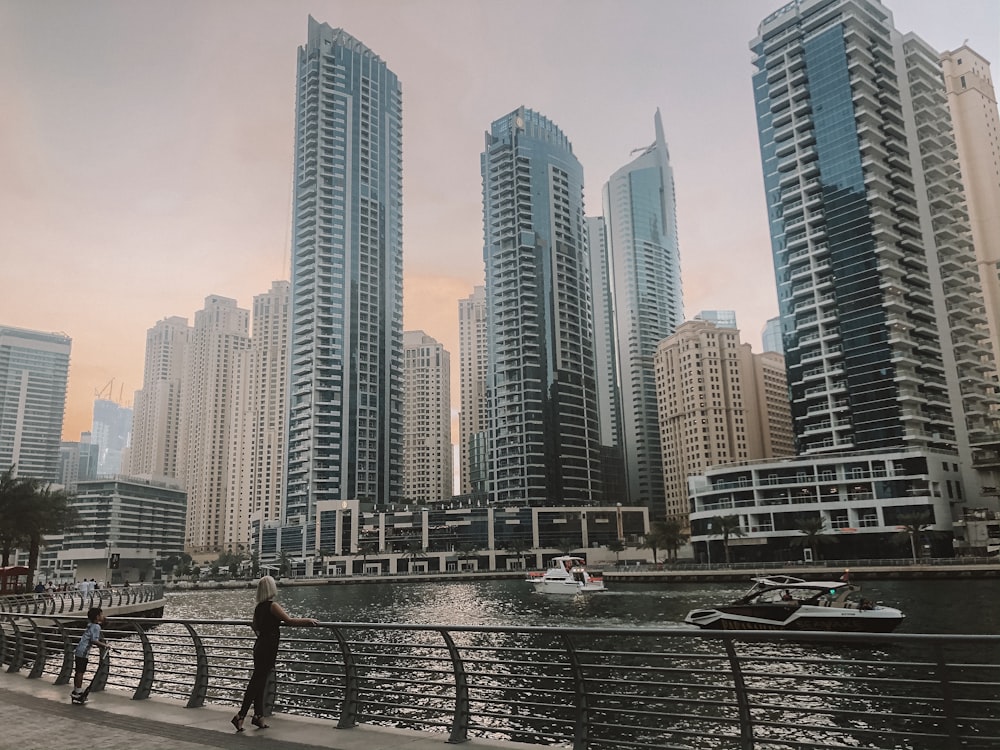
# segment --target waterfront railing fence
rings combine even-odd
[[[314,629],[283,629],[278,667],[268,686],[268,710],[329,719],[332,733],[365,723],[439,733],[443,744],[479,737],[589,750],[723,750],[790,750],[794,748],[943,749],[1000,748],[1000,636],[888,635],[761,632],[720,632],[681,628],[475,627],[327,622]],[[252,667],[253,634],[247,621],[112,618],[103,629],[115,647],[110,657],[92,664],[93,690],[118,689],[138,700],[154,697],[177,700],[194,709],[208,703],[238,706]],[[8,612],[0,615],[0,659],[10,672],[69,685],[73,665],[72,650],[86,623],[78,617]]]

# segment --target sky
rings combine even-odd
[[[503,0],[0,0],[0,324],[66,334],[73,339],[64,439],[75,440],[91,425],[93,399],[98,393],[130,405],[142,381],[146,331],[165,316],[193,317],[210,294],[232,297],[244,308],[289,273],[296,51],[306,40],[307,16],[346,30],[378,54],[399,77],[403,91],[404,328],[433,335],[452,353],[452,409],[458,409],[458,302],[483,282],[480,156],[489,124],[522,104],[544,114],[564,131],[584,169],[587,214],[599,215],[601,189],[612,173],[653,140],[653,113],[661,109],[676,185],[679,242],[686,318],[706,309],[734,309],[743,339],[760,352],[762,325],[778,314],[752,99],[750,42],[763,18],[784,4],[781,0]],[[994,0],[886,0],[900,31],[913,31],[938,50],[953,49],[966,42],[995,65],[1000,58],[1000,4]]]

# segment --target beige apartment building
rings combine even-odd
[[[450,355],[438,341],[421,331],[406,331],[403,336],[404,350],[403,425],[404,446],[403,451],[403,499],[407,502],[427,503],[450,499],[453,493],[450,394]]]
[[[168,478],[183,481],[179,450],[181,423],[181,399],[191,330],[186,318],[173,316],[159,321],[147,331],[142,389],[135,391],[131,448],[123,470],[127,475],[157,481]]]
[[[486,385],[487,361],[488,356],[486,295],[484,286],[476,286],[469,297],[459,300],[460,415],[459,425],[460,493],[466,495],[485,492],[486,467],[484,445],[488,419]]]
[[[956,50],[942,53],[941,62],[967,203],[973,242],[980,274],[994,357],[1000,360],[1000,118],[988,61],[966,45]]]
[[[741,345],[739,329],[719,327],[709,321],[693,320],[682,324],[673,335],[659,342],[654,362],[667,516],[688,520],[688,476],[703,474],[711,467],[738,461],[793,455],[792,428],[782,356],[772,352],[754,356],[747,345]]]
[[[229,496],[226,502],[223,547],[235,551],[249,546],[251,518],[264,522],[279,521],[284,487],[287,419],[287,377],[290,312],[290,282],[273,281],[270,291],[254,296],[250,347],[236,353],[231,416],[228,489]]]
[[[226,508],[228,493],[230,437],[237,358],[249,345],[249,311],[238,307],[236,300],[214,295],[206,298],[204,309],[197,312],[191,334],[184,382],[182,388],[181,450],[188,501],[185,546],[192,555],[224,551]]]

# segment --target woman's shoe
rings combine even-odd
[[[235,728],[237,732],[243,732],[244,730],[243,723],[244,721],[244,717],[238,714],[231,719],[231,722]]]
[[[264,729],[270,726],[263,721],[263,717],[259,715],[254,715],[251,720],[252,724],[260,729]]]

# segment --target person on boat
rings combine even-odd
[[[794,598],[791,594],[789,590],[785,589],[780,599],[784,602],[793,602]]]

